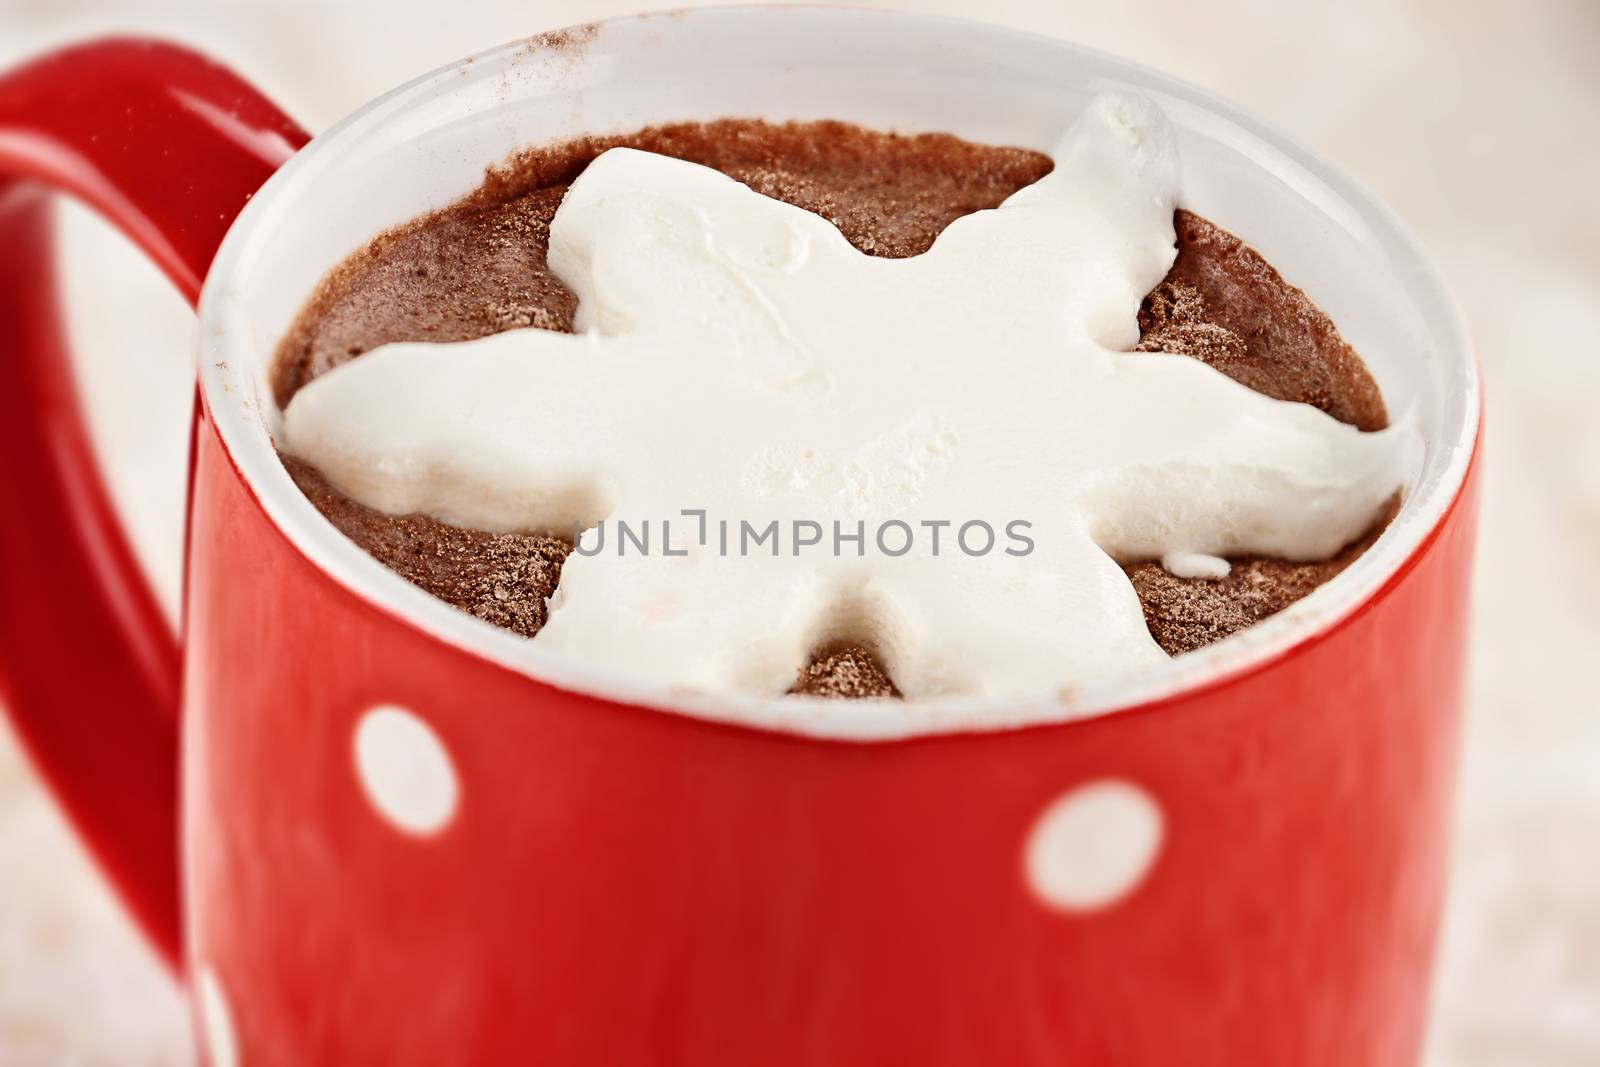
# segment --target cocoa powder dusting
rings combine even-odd
[[[653,127],[625,137],[589,138],[519,153],[461,202],[386,232],[329,274],[298,317],[277,353],[275,389],[280,405],[316,376],[381,344],[404,341],[462,341],[524,326],[570,332],[577,301],[546,265],[550,223],[569,184],[602,151],[622,144],[711,166],[764,194],[824,216],[865,254],[898,258],[923,253],[950,221],[993,206],[1050,171],[1049,157],[1021,149],[980,146],[945,135],[900,136],[833,122],[771,124],[747,119]],[[1140,306],[1140,350],[1191,355],[1267,396],[1313,404],[1339,420],[1369,431],[1388,424],[1378,387],[1324,313],[1238,238],[1200,217],[1179,209],[1174,218],[1179,253],[1172,269]],[[530,637],[541,627],[570,545],[556,538],[465,530],[419,515],[391,516],[355,504],[300,461],[284,457],[289,471],[314,505],[359,546],[426,591],[480,618]],[[1152,561],[1122,563],[1140,598],[1151,634],[1173,655],[1219,640],[1292,604],[1348,566],[1387,524],[1387,516],[1368,535],[1325,562],[1304,563],[1249,557],[1232,560],[1232,574],[1221,580],[1175,578]],[[854,645],[821,650],[798,674],[792,693],[844,698],[901,696],[869,648]]]
[[[787,691],[791,694],[841,699],[880,698],[901,698],[901,694],[869,649],[856,645],[847,645],[814,654],[812,661],[798,671],[796,683]]]
[[[1181,579],[1170,574],[1157,562],[1142,562],[1122,565],[1139,597],[1150,632],[1164,650],[1173,656],[1208,645],[1281,611],[1342,572],[1373,543],[1400,508],[1398,495],[1371,530],[1326,561],[1298,563],[1263,557],[1244,557],[1232,560],[1230,574],[1222,579]]]
[[[1384,428],[1388,421],[1380,391],[1359,357],[1342,339],[1333,323],[1302,291],[1286,282],[1260,255],[1229,232],[1181,208],[1174,215],[1178,255],[1166,278],[1144,301],[1140,311],[1141,351],[1163,350],[1195,356],[1255,391],[1275,398],[1312,404],[1340,421],[1366,431]]]
[[[563,540],[541,535],[495,534],[451,526],[421,515],[392,516],[364,506],[337,491],[313,467],[286,455],[283,462],[299,488],[336,528],[389,568],[426,591],[483,620],[530,638],[547,622],[547,600],[553,593],[571,546]]]

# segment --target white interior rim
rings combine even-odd
[[[433,598],[394,574],[337,532],[296,488],[283,469],[251,406],[228,395],[224,367],[229,360],[259,359],[261,354],[233,350],[239,331],[229,329],[225,292],[289,176],[338,151],[343,140],[432,90],[467,63],[484,62],[526,44],[514,41],[424,75],[370,102],[307,145],[252,199],[229,232],[209,273],[200,304],[201,385],[222,440],[270,519],[311,562],[349,590],[440,640],[553,686],[622,703],[713,721],[830,739],[870,741],[1058,723],[1139,707],[1252,670],[1337,625],[1377,593],[1432,535],[1461,490],[1476,444],[1481,404],[1478,372],[1460,313],[1437,271],[1405,228],[1365,190],[1331,166],[1207,92],[1119,60],[1130,71],[1154,79],[1268,142],[1287,156],[1319,173],[1334,190],[1384,228],[1414,263],[1418,297],[1442,354],[1456,362],[1462,394],[1449,400],[1454,439],[1438,444],[1449,451],[1446,465],[1416,487],[1380,540],[1345,571],[1296,605],[1222,642],[1177,658],[1154,672],[1074,694],[1005,701],[960,697],[889,703],[685,693],[573,663]],[[708,8],[672,14],[677,19],[736,17],[759,10],[776,19],[797,8]],[[963,21],[969,32],[1030,38],[1016,31]],[[885,13],[835,9],[837,17],[886,17]],[[1051,42],[1065,53],[1098,54],[1064,42]],[[894,15],[923,22],[951,22],[926,16]]]

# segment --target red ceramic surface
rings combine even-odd
[[[253,191],[307,139],[291,121],[232,72],[188,50],[157,42],[109,39],[56,53],[0,77],[0,330],[4,330],[4,390],[0,392],[0,643],[0,685],[19,735],[105,870],[160,951],[176,961],[181,940],[177,848],[179,651],[117,525],[90,453],[58,319],[47,191],[67,191],[93,206],[137,243],[193,303],[223,234]]]
[[[182,662],[135,568],[90,460],[53,315],[44,185],[87,198],[138,241],[192,299],[232,215],[305,135],[229,72],[174,47],[122,40],[68,50],[0,78],[0,169],[23,180],[0,186],[0,318],[4,347],[0,680],[20,736],[154,942],[195,977],[202,1038],[212,1064],[1085,1064],[1346,1067],[1410,1064],[1417,1054],[1442,887],[1476,504],[1474,460],[1436,524],[1387,582],[1350,612],[1271,657],[1151,703],[1080,721],[870,742],[801,736],[638,707],[555,687],[445,640],[320,568],[268,513],[204,405],[196,427]],[[188,909],[178,891],[179,704],[183,705],[182,842]],[[1073,862],[1112,841],[1086,875]]]

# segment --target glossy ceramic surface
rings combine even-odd
[[[1389,1065],[1411,1062],[1419,1040],[1442,881],[1476,504],[1477,383],[1455,319],[1403,233],[1335,174],[1160,77],[1053,42],[942,22],[840,11],[784,9],[654,17],[487,54],[392,93],[315,142],[246,211],[206,284],[201,345],[205,397],[197,424],[182,669],[117,530],[85,448],[47,286],[48,236],[36,184],[0,186],[0,322],[9,333],[4,455],[5,541],[0,679],[24,740],[149,932],[193,977],[201,1035],[212,1064],[557,1063]],[[785,719],[781,707],[659,699],[626,679],[583,679],[424,599],[333,534],[269,463],[272,414],[258,392],[264,352],[318,273],[375,230],[466,190],[484,165],[529,140],[665,117],[812,113],[1030,143],[1109,78],[1157,92],[1203,160],[1251,162],[1192,180],[1191,202],[1225,221],[1255,209],[1263,250],[1298,281],[1295,231],[1314,218],[1331,275],[1306,279],[1430,436],[1430,465],[1380,552],[1263,634],[1179,666],[1171,677],[1068,707],[932,709],[900,722]],[[171,46],[111,41],[57,55],[0,78],[0,169],[86,197],[135,236],[193,298],[231,217],[305,137],[230,73]],[[182,903],[174,837],[182,704]],[[868,48],[895,77],[851,84]]]

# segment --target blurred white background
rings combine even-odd
[[[1470,316],[1488,376],[1490,441],[1468,742],[1452,887],[1429,1067],[1600,1066],[1600,701],[1588,670],[1600,641],[1600,204],[1600,9],[1596,0],[1377,0],[1339,5],[1238,0],[990,0],[983,18],[1074,40],[1158,66],[1229,97],[1354,173],[1410,222],[1441,262]],[[180,995],[118,913],[0,722],[0,1064],[168,1065],[192,1063]],[[649,6],[637,0],[307,2],[5,0],[0,9],[0,67],[56,44],[111,30],[158,34],[202,47],[256,82],[313,132],[405,78],[507,39]],[[174,615],[178,592],[191,319],[183,303],[133,251],[78,208],[63,208],[66,283],[96,437],[139,549]],[[898,0],[880,5],[959,15],[978,10],[961,0]]]

